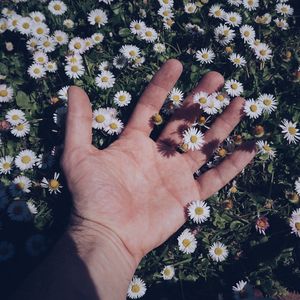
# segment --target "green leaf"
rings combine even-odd
[[[125,37],[129,36],[131,32],[130,33],[130,29],[126,28],[123,28],[118,31],[120,32],[118,32],[121,37]]]
[[[32,105],[30,102],[30,99],[28,95],[22,91],[18,91],[16,97],[16,102],[19,107],[25,109],[30,109]]]

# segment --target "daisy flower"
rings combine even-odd
[[[235,292],[239,293],[244,291],[245,287],[248,283],[249,282],[245,281],[242,280],[240,281],[239,282],[234,285],[236,286],[232,286],[232,290]]]
[[[120,53],[129,60],[131,60],[131,61],[139,57],[140,53],[140,49],[137,47],[133,45],[123,45],[120,50]]]
[[[71,19],[67,19],[63,21],[63,25],[69,29],[72,29],[74,27],[74,23]]]
[[[156,31],[152,28],[151,27],[147,27],[142,31],[141,36],[141,38],[147,42],[151,43],[155,42],[155,41],[158,37],[158,35]]]
[[[233,63],[233,65],[237,67],[244,66],[246,63],[246,61],[244,57],[239,54],[233,53],[229,56],[229,60]]]
[[[146,28],[146,24],[142,21],[138,20],[133,20],[132,22],[131,20],[130,27],[130,31],[134,34],[140,35],[145,29]]]
[[[177,88],[173,88],[170,93],[168,97],[169,99],[175,107],[180,107],[182,103],[184,95],[182,91],[181,90]]]
[[[69,55],[65,57],[66,62],[69,64],[81,64],[83,63],[83,59],[81,55],[79,54],[72,54],[74,55]]]
[[[133,60],[133,62],[132,67],[136,68],[141,66],[145,61],[145,57],[141,56],[136,58]]]
[[[203,135],[201,131],[194,127],[191,127],[183,132],[183,142],[186,146],[187,144],[188,149],[193,151],[201,149],[204,143]]]
[[[164,7],[173,7],[174,3],[174,0],[158,0],[159,4]]]
[[[31,32],[33,35],[35,37],[39,39],[48,35],[50,31],[48,27],[45,23],[35,23],[32,25]]]
[[[255,99],[250,99],[246,101],[245,102],[244,107],[244,111],[247,116],[254,119],[258,118],[262,113],[262,107],[260,103],[260,102],[253,100]]]
[[[275,7],[276,12],[284,16],[288,16],[293,14],[294,10],[290,5],[283,3],[277,3],[276,8]]]
[[[294,215],[296,216],[292,216],[292,218],[290,220],[289,224],[291,228],[291,233],[295,234],[296,236],[300,237],[300,216],[298,215]]]
[[[96,109],[93,113],[93,117],[92,126],[94,129],[103,129],[107,127],[111,118],[111,116],[108,111],[107,109],[103,108],[98,108],[100,109]]]
[[[69,39],[67,33],[64,32],[60,30],[56,30],[55,32],[54,30],[53,37],[56,43],[60,45],[64,45],[68,43]]]
[[[208,97],[209,97],[208,93],[204,92],[205,91],[201,91],[197,93],[193,96],[193,101],[194,103],[198,103],[199,104],[201,108],[203,108],[207,105],[208,101]]]
[[[211,258],[215,261],[220,262],[224,261],[227,257],[228,256],[228,252],[227,248],[223,243],[219,242],[215,242],[210,248],[209,250],[209,254]]]
[[[242,17],[238,13],[234,12],[228,12],[230,13],[226,13],[224,17],[225,23],[234,27],[236,27],[240,25],[242,21]]]
[[[70,86],[66,86],[62,88],[58,91],[58,97],[63,100],[67,100],[68,98],[68,90]]]
[[[228,4],[230,4],[230,5],[239,7],[242,3],[242,0],[227,0]]]
[[[295,182],[295,189],[298,195],[300,196],[300,176]]]
[[[66,64],[65,69],[64,67],[66,75],[70,78],[74,78],[76,79],[83,75],[85,73],[85,69],[83,65],[78,63],[77,64],[73,63],[75,64]]]
[[[11,101],[13,97],[13,89],[5,84],[0,84],[0,103],[3,103]]]
[[[103,71],[109,71],[110,67],[109,61],[104,61],[100,63],[98,67],[98,70],[102,72]]]
[[[280,126],[282,130],[282,133],[284,133],[284,138],[288,140],[289,144],[292,143],[296,143],[300,140],[300,136],[299,129],[295,126],[297,126],[297,122],[293,122],[289,121],[286,119],[285,118]]]
[[[238,82],[237,80],[231,79],[232,80],[227,80],[225,83],[225,89],[227,93],[228,94],[233,97],[239,96],[244,92],[242,83]]]
[[[277,101],[272,94],[262,94],[258,97],[257,101],[260,102],[261,105],[264,112],[266,112],[270,114],[272,111],[276,110],[278,102]]]
[[[45,64],[46,71],[50,72],[51,73],[55,73],[58,69],[57,63],[53,61],[49,61],[49,62]]]
[[[108,123],[107,127],[104,129],[108,132],[107,133],[111,135],[116,134],[120,134],[122,130],[124,127],[124,125],[121,120],[120,120],[116,118],[111,118]]]
[[[63,187],[62,186],[58,180],[58,179],[60,175],[59,173],[55,172],[53,178],[49,180],[48,180],[44,177],[42,180],[41,184],[40,184],[42,188],[47,188],[51,195],[53,192],[54,194],[62,192],[59,190]]]
[[[293,210],[292,214],[291,215],[292,218],[300,217],[300,208]],[[298,180],[300,179],[299,177]]]
[[[202,49],[197,51],[195,55],[198,62],[199,61],[201,64],[206,63],[212,63],[215,57],[215,55],[213,51],[210,49],[204,48]]]
[[[255,39],[255,31],[253,27],[249,25],[243,25],[240,29],[240,33],[243,40],[248,43],[254,41]]]
[[[128,298],[133,299],[141,298],[141,297],[145,295],[146,291],[146,287],[145,283],[141,278],[134,276],[132,280],[129,285],[127,293]]]
[[[48,8],[50,12],[54,15],[62,15],[67,11],[67,7],[65,3],[64,2],[55,0],[56,1],[50,1],[49,5],[48,3]]]
[[[270,146],[268,142],[264,141],[261,140],[256,143],[258,147],[258,153],[263,155],[267,155],[269,159],[273,159],[275,157],[276,153],[276,151]]]
[[[209,206],[207,206],[205,202],[197,200],[190,203],[188,207],[188,215],[192,221],[198,224],[201,223],[205,222],[210,216],[210,210]]]
[[[46,20],[45,15],[38,11],[32,11],[29,15],[35,23],[40,23],[45,21]]]
[[[21,34],[23,34],[27,35],[31,34],[32,25],[32,21],[31,18],[27,17],[22,17],[18,20],[17,29]]]
[[[31,150],[23,150],[16,156],[15,160],[15,164],[21,171],[33,168],[37,158],[35,152]]]
[[[107,14],[101,9],[93,9],[88,15],[88,20],[91,25],[97,25],[99,28],[104,25],[108,22]]]
[[[153,50],[157,53],[164,53],[166,51],[166,47],[165,44],[161,43],[156,43],[155,45],[154,43]]]
[[[87,38],[83,40],[85,41],[85,51],[87,51],[91,49],[94,45],[94,42],[92,38]]]
[[[179,248],[179,250],[186,254],[190,254],[194,252],[195,252],[197,245],[197,241],[195,237],[190,231],[189,229],[185,229],[178,237],[177,239]]]
[[[101,33],[94,33],[91,37],[96,45],[97,44],[98,44],[102,42],[104,38],[104,35]]]
[[[165,266],[161,272],[162,276],[164,280],[170,280],[174,277],[175,273],[175,270],[173,266],[172,265],[168,265],[166,266]]]
[[[8,156],[2,157],[0,159],[0,174],[10,174],[11,170],[12,170],[13,160],[14,160],[12,156],[6,155]]]
[[[39,41],[38,39],[33,37],[34,38],[32,38],[28,40],[27,39],[26,46],[27,50],[31,52],[35,51],[36,49],[37,51],[37,46]]]
[[[272,58],[272,51],[268,45],[264,43],[260,43],[259,45],[254,47],[255,55],[257,59],[264,61],[268,60]]]
[[[120,107],[127,106],[130,102],[132,98],[132,97],[128,92],[121,90],[123,91],[120,91],[115,94],[113,99],[115,104],[119,106]]]
[[[220,106],[220,108],[225,107],[230,104],[230,99],[228,95],[226,93],[222,92],[215,92],[213,93],[208,97],[213,98],[214,98],[219,102]]]
[[[174,15],[171,9],[167,7],[161,7],[158,11],[158,15],[162,16],[164,18],[173,18],[174,16]]]
[[[13,183],[16,187],[19,190],[24,192],[25,193],[30,193],[30,189],[32,185],[32,183],[30,179],[28,177],[24,176],[16,176],[18,177],[14,178]]]
[[[96,78],[95,80],[98,87],[102,89],[107,89],[113,87],[113,86],[115,82],[115,78],[113,74],[109,71],[102,71]]]
[[[243,4],[245,8],[251,11],[254,10],[259,7],[259,0],[243,0]]]
[[[0,241],[0,262],[3,262],[8,260],[13,257],[15,252],[15,248],[13,244],[7,241]]]
[[[55,42],[54,38],[53,38],[49,36],[41,37],[38,43],[37,48],[47,53],[53,52],[54,51],[56,46],[56,42]]]
[[[9,206],[7,210],[7,213],[11,220],[19,222],[29,221],[32,217],[30,211],[29,211],[27,206],[26,201],[20,200],[15,200],[17,201],[13,201]]]
[[[14,126],[11,130],[11,132],[14,136],[19,137],[23,137],[30,133],[30,124],[26,121],[27,122],[19,123],[19,124]]]
[[[3,33],[7,28],[11,31],[16,31],[17,27],[18,29],[18,24],[20,20],[23,17],[20,15],[16,14],[12,16],[10,16],[7,20],[5,19],[0,19],[2,21],[6,23],[3,23],[4,27],[0,32],[2,31]]]
[[[38,51],[34,53],[33,58],[33,59],[35,63],[43,65],[47,63],[48,61],[48,57],[46,53],[42,51]]]
[[[163,20],[163,24],[164,28],[168,30],[172,28],[173,24],[175,23],[173,19],[169,18],[164,18]]]
[[[118,55],[114,57],[113,62],[113,66],[118,69],[121,69],[125,67],[128,62],[127,58],[122,55]]]
[[[192,3],[187,3],[186,5],[185,3],[184,9],[186,13],[191,14],[196,12],[197,8],[196,4]]]
[[[214,115],[214,114],[218,113],[219,110],[221,106],[220,102],[215,99],[215,97],[213,97],[209,96],[206,104],[203,108],[204,112],[210,115]]]
[[[220,24],[219,26],[214,29],[215,40],[221,44],[223,46],[228,44],[233,40],[235,36],[235,32],[231,28],[226,25]]]
[[[268,220],[268,218],[263,216],[261,217],[260,217],[256,220],[256,224],[255,227],[257,231],[261,234],[265,235],[265,231],[270,227]]]
[[[207,15],[217,18],[222,19],[224,17],[225,13],[226,12],[222,9],[220,5],[216,4],[214,5],[212,5],[209,10],[209,14]]]
[[[289,27],[289,25],[285,19],[281,19],[277,18],[275,20],[274,18],[274,23],[275,21],[276,26],[282,30],[287,30]]]
[[[28,73],[30,76],[31,77],[35,79],[39,79],[45,76],[46,72],[45,68],[42,65],[34,63],[34,64],[31,65],[28,69]]]
[[[37,207],[36,206],[32,200],[33,199],[29,200],[26,202],[28,209],[32,215],[34,215],[38,213]]]
[[[76,37],[74,39],[73,37],[69,43],[68,47],[70,51],[72,51],[77,54],[81,54],[85,52],[85,47],[86,49],[85,42],[82,38]]]

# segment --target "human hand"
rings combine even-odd
[[[242,146],[216,167],[208,171],[195,180],[193,173],[204,164],[220,142],[225,139],[242,118],[243,98],[236,97],[205,134],[206,145],[201,150],[179,154],[174,147],[172,155],[165,155],[160,149],[164,146],[177,145],[181,143],[180,129],[187,125],[191,126],[200,112],[198,104],[193,104],[192,93],[186,99],[183,106],[177,110],[156,142],[149,137],[152,128],[151,117],[159,111],[165,99],[182,72],[182,66],[179,61],[172,59],[165,63],[153,78],[142,95],[127,125],[119,138],[106,149],[100,150],[92,145],[92,111],[88,97],[83,90],[74,86],[68,90],[68,110],[66,128],[65,147],[61,162],[74,203],[74,218],[77,230],[71,230],[74,236],[91,236],[96,240],[104,236],[115,246],[132,268],[131,273],[145,254],[161,244],[172,234],[182,226],[186,219],[185,206],[193,200],[205,200],[219,190],[235,176],[251,161],[255,154],[255,144]],[[211,93],[223,86],[224,78],[218,73],[209,71],[194,90],[194,92],[203,91]]]

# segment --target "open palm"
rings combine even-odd
[[[254,144],[242,146],[215,168],[210,170],[195,180],[193,175],[196,170],[204,164],[221,141],[225,139],[241,119],[244,100],[240,98],[234,99],[228,107],[205,134],[206,145],[199,151],[180,153],[176,151],[176,146],[182,142],[181,132],[184,127],[192,125],[200,111],[197,104],[193,104],[192,93],[187,97],[182,108],[178,109],[156,142],[149,137],[152,129],[151,117],[159,111],[167,95],[181,74],[182,66],[177,60],[172,59],[166,62],[153,78],[141,97],[126,127],[118,140],[102,151],[92,145],[92,111],[88,97],[83,90],[77,87],[70,87],[69,93],[65,148],[61,161],[74,202],[74,215],[97,226],[103,226],[117,236],[123,243],[134,258],[138,261],[147,253],[162,243],[185,222],[185,208],[192,200],[204,200],[216,192],[242,170],[251,160],[255,154]],[[223,85],[223,78],[219,73],[209,72],[201,81],[193,92],[204,91],[210,93],[215,91]]]

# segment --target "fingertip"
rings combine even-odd
[[[171,66],[174,71],[181,74],[183,70],[183,66],[181,62],[179,60],[172,58],[173,59],[169,59],[165,64],[167,64]]]
[[[203,77],[207,79],[206,80],[214,82],[214,84],[218,86],[217,90],[218,89],[219,89],[224,85],[225,81],[225,80],[222,74],[216,71],[210,71]]]
[[[85,91],[81,88],[73,85],[74,86],[70,86],[67,91],[68,99],[68,110],[74,112],[76,112],[87,107],[90,109],[91,108],[91,104],[88,96]]]

